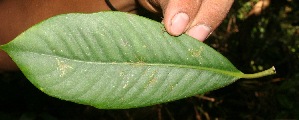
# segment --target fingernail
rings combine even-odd
[[[205,25],[199,25],[195,26],[189,30],[188,29],[187,34],[199,40],[199,41],[203,41],[209,36],[211,32],[211,28]]]
[[[173,17],[173,18],[171,22],[170,33],[172,33],[174,35],[178,35],[182,34],[185,30],[187,25],[188,25],[189,21],[189,16],[185,13],[179,13],[177,14]]]

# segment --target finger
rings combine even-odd
[[[233,2],[233,0],[203,0],[199,11],[195,18],[190,26],[190,28],[187,32],[189,35],[201,41],[204,41],[211,33],[211,32],[215,30],[223,20],[227,14]]]
[[[161,6],[157,0],[138,0],[139,4],[146,9],[151,12],[156,13],[161,12],[161,10],[160,6]]]
[[[106,0],[104,1],[105,0],[99,2],[103,2],[101,3],[105,5],[101,7],[104,11],[107,10],[120,11],[134,13],[138,12],[136,10],[137,6],[135,5],[137,4],[135,0]]]
[[[160,4],[164,15],[163,23],[164,23],[166,30],[169,34],[176,36],[180,35],[187,30],[188,26],[190,26],[197,13],[199,9],[201,2],[200,0],[183,0],[185,1],[179,0],[161,0]]]

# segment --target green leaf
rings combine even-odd
[[[0,47],[9,54],[29,80],[38,88],[47,94],[61,99],[83,104],[89,105],[104,109],[121,109],[146,106],[157,104],[184,98],[214,90],[228,85],[243,77],[259,77],[274,73],[272,69],[267,73],[248,75],[244,74],[237,69],[223,56],[208,46],[186,35],[182,35],[178,37],[170,36],[164,29],[163,24],[136,15],[118,12],[101,12],[103,13],[85,14],[74,13],[56,16],[38,24],[19,35],[16,39],[5,45]]]

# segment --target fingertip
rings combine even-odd
[[[203,24],[199,25],[192,27],[189,31],[188,29],[187,34],[196,39],[200,41],[204,41],[211,33],[211,27],[207,26]]]
[[[168,32],[172,35],[176,36],[180,35],[184,32],[185,32],[187,26],[189,22],[190,18],[186,13],[181,12],[176,14],[175,14],[173,18],[172,17],[171,22],[168,30],[169,30]]]
[[[186,32],[186,31],[195,17],[199,7],[198,7],[200,3],[193,0],[175,1],[177,0],[170,0],[166,3],[168,4],[162,4],[164,5],[163,10],[164,17],[163,21],[166,29],[169,34],[176,36],[178,36]]]

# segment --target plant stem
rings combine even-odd
[[[244,74],[240,77],[242,78],[249,79],[258,78],[270,75],[275,74],[276,74],[276,71],[274,66],[269,69],[265,70],[264,71],[252,74]]]

